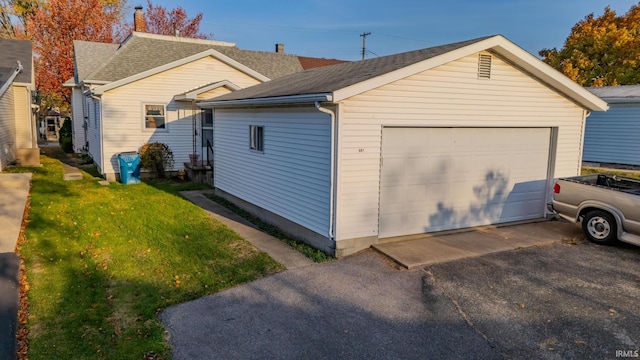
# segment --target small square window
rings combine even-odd
[[[250,149],[253,150],[260,151],[260,152],[264,151],[264,127],[262,126],[250,125]]]
[[[146,129],[165,129],[166,125],[165,120],[165,109],[164,105],[156,104],[144,104],[144,120]]]

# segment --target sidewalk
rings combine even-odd
[[[32,173],[8,174],[2,173],[0,177],[0,230],[0,279],[0,359],[16,359],[16,353],[17,314],[19,307],[19,269],[20,261],[15,252],[17,241],[20,234],[25,208],[29,193]]]
[[[315,264],[314,262],[278,239],[271,236],[263,232],[248,221],[219,204],[207,198],[204,194],[213,194],[213,190],[196,190],[192,191],[185,191],[179,192],[182,196],[204,209],[210,216],[224,224],[232,230],[251,243],[260,250],[265,252],[288,269],[299,268]]]

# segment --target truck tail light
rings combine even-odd
[[[553,190],[556,194],[560,193],[560,185],[556,183],[554,186]]]

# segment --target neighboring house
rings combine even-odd
[[[167,144],[173,152],[175,161],[174,170],[183,169],[183,163],[189,161],[189,154],[198,153],[203,160],[207,151],[206,143],[213,138],[212,117],[202,113],[195,103],[204,98],[210,98],[303,70],[297,56],[281,53],[240,50],[233,43],[150,34],[142,32],[134,32],[120,44],[111,44],[81,41],[74,41],[74,77],[64,84],[72,89],[73,146],[76,152],[84,151],[93,158],[101,175],[110,180],[114,180],[120,172],[116,154],[127,151],[137,151],[144,143],[157,141]]]
[[[300,62],[303,69],[306,70],[314,68],[328,66],[346,62],[347,61],[335,59],[318,58],[298,56]]]
[[[40,119],[39,131],[40,135],[44,140],[51,141],[59,141],[59,132],[64,122],[67,117],[62,114],[58,111],[51,109],[46,112],[46,114]]]
[[[37,141],[38,134],[35,123],[35,117],[32,105],[32,93],[35,89],[35,79],[33,71],[32,45],[30,41],[24,40],[0,39],[0,168],[1,172],[7,165],[15,162],[23,166],[37,166],[40,162]]]
[[[201,102],[200,107],[214,110],[214,185],[217,193],[256,213],[328,253],[343,257],[377,243],[397,240],[406,235],[544,218],[547,212],[546,205],[555,177],[580,174],[584,121],[590,111],[606,111],[607,104],[557,71],[503,37],[498,35],[394,55],[309,70]]]
[[[588,162],[621,165],[629,165],[640,166],[640,85],[628,85],[624,86],[611,86],[586,88],[591,92],[610,104],[609,111],[602,113],[594,113],[587,119],[584,142],[583,161]]]

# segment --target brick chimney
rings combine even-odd
[[[275,46],[275,52],[278,53],[284,53],[284,44],[281,43],[277,43]]]
[[[144,8],[140,5],[135,7],[134,16],[134,31],[139,32],[145,32],[146,30],[146,25],[144,13],[142,10]]]

